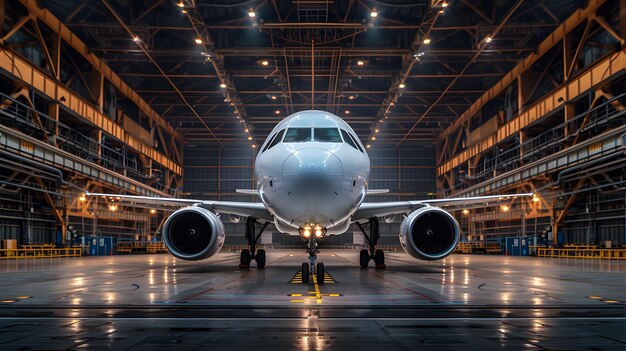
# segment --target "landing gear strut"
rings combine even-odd
[[[242,249],[240,257],[240,268],[245,269],[249,268],[251,261],[256,260],[258,269],[262,269],[265,267],[266,259],[266,255],[265,250],[262,249],[256,250],[257,243],[265,229],[269,226],[270,222],[261,223],[257,222],[256,218],[248,217],[246,223],[245,237],[248,242],[250,249]],[[256,231],[257,226],[261,227],[257,235]]]
[[[309,254],[309,263],[302,263],[302,283],[307,284],[309,283],[309,275],[315,274],[315,277],[318,284],[324,284],[325,269],[323,263],[316,263],[317,255],[320,251],[318,248],[318,244],[315,240],[311,238],[308,243],[306,252]]]
[[[377,269],[386,269],[384,254],[384,250],[375,248],[380,237],[379,226],[379,221],[377,217],[374,217],[369,219],[368,223],[364,225],[358,222],[356,223],[359,228],[368,242],[369,246],[369,250],[364,249],[360,251],[359,263],[361,268],[367,268],[370,260],[374,260]],[[369,229],[369,236],[366,230],[367,226]]]

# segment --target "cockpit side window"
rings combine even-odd
[[[358,141],[357,140],[357,139],[353,134],[349,133],[348,134],[358,149],[359,151],[363,152],[363,150]]]
[[[314,141],[323,142],[337,143],[341,143],[342,141],[338,128],[314,128]]]
[[[287,143],[298,142],[306,142],[311,141],[311,128],[289,128],[287,131],[283,142]]]
[[[359,149],[352,138],[349,135],[346,131],[342,129],[341,132],[342,135],[345,142],[357,150],[359,150]]]
[[[269,150],[281,141],[285,131],[285,129],[279,131],[268,145],[265,150]]]

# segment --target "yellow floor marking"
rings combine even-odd
[[[299,297],[303,295],[299,293],[291,293],[293,294],[289,294],[288,296],[297,297]]]
[[[593,299],[600,299],[603,297],[597,296],[588,296],[588,298]]]
[[[605,300],[602,302],[609,303],[620,303],[620,301],[614,300]]]
[[[317,281],[316,275],[313,275],[313,281],[315,289],[317,302],[318,306],[320,304],[322,304],[322,299]]]
[[[336,293],[331,293],[327,296],[336,297],[341,296],[340,294]]]
[[[302,303],[305,301],[303,300],[291,300],[291,303]]]
[[[28,299],[32,297],[30,296],[19,296],[16,298],[21,299]]]

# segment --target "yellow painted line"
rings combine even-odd
[[[289,294],[288,296],[297,297],[299,297],[303,295],[299,293],[291,293],[293,294]]]
[[[605,300],[602,302],[609,303],[620,303],[620,301],[614,300]]]
[[[32,297],[30,296],[19,296],[16,298],[21,299],[28,299]]]
[[[329,296],[333,297],[337,297],[341,296],[341,294],[335,293],[330,293]]]
[[[291,300],[291,303],[302,303],[305,301],[303,300]]]
[[[6,300],[4,300],[0,301],[0,302],[5,303],[12,303],[16,302],[16,300],[8,299]]]
[[[603,297],[597,296],[588,296],[588,298],[593,299],[600,299]]]
[[[315,289],[316,295],[317,305],[322,304],[322,299],[321,294],[319,288],[319,286],[317,282],[316,275],[313,275],[313,281]]]

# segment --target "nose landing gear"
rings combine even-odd
[[[315,274],[315,279],[318,284],[324,284],[325,269],[324,264],[320,262],[316,264],[317,255],[320,251],[317,243],[314,239],[310,239],[307,245],[307,249],[306,251],[309,255],[309,261],[307,264],[306,262],[302,264],[302,283],[307,284],[309,283],[309,274]]]
[[[358,222],[356,223],[359,228],[368,242],[369,246],[369,250],[365,249],[361,250],[359,258],[360,267],[364,269],[368,268],[369,261],[373,260],[377,269],[385,269],[386,267],[384,253],[383,249],[375,249],[380,236],[379,227],[379,221],[377,217],[374,217],[369,219],[368,223],[364,225]],[[369,227],[369,236],[367,233],[365,228]]]
[[[251,261],[256,260],[258,269],[264,269],[266,262],[266,255],[265,250],[262,249],[256,250],[256,246],[259,239],[264,231],[270,223],[270,222],[261,223],[257,222],[256,218],[248,217],[246,223],[245,237],[251,249],[242,249],[240,256],[240,262],[239,269],[245,269],[249,268]],[[256,226],[261,226],[257,235],[256,231]]]

